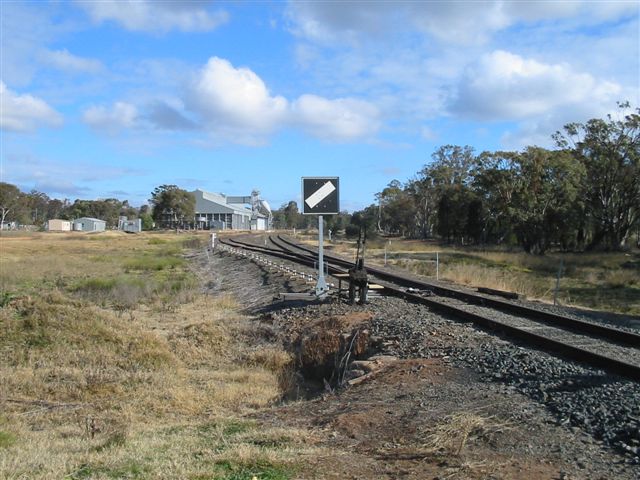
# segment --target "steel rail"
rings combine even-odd
[[[503,332],[509,336],[518,338],[538,347],[556,352],[561,356],[575,360],[640,382],[640,366],[612,358],[541,335],[474,313],[459,309],[454,306],[432,299],[405,292],[404,297],[412,301],[423,304],[440,313],[461,318],[490,329]]]
[[[524,341],[531,345],[555,352],[560,356],[581,362],[636,381],[640,381],[640,366],[609,357],[511,325],[503,323],[498,320],[465,310],[432,298],[410,293],[395,285],[391,285],[386,282],[381,283],[388,292],[410,301],[423,304],[440,313],[472,322],[482,327],[503,333],[507,335]],[[291,246],[307,252],[304,254],[294,252],[284,253],[281,246],[271,240],[280,250],[264,247],[232,239],[220,242],[226,245],[275,256],[312,267],[316,264],[312,250],[295,244]],[[344,273],[345,269],[328,263],[329,271],[333,273]],[[326,257],[344,265],[352,266],[352,263],[337,257]],[[431,286],[425,282],[412,281],[411,284],[420,284]],[[286,240],[279,238],[283,243],[290,244]],[[387,272],[390,278],[397,277]],[[455,291],[456,295],[464,293]],[[399,276],[405,280],[412,280]]]
[[[482,306],[486,306],[541,322],[582,333],[587,333],[628,345],[640,349],[640,334],[626,331],[607,326],[539,310],[510,302],[481,295],[451,289],[406,276],[392,273],[376,267],[367,266],[367,271],[379,278],[398,284],[413,288],[429,290],[438,295],[453,298]],[[325,254],[325,258],[342,265],[352,265],[350,261],[331,255]],[[278,235],[280,241],[313,254],[312,250],[306,247],[298,245]]]

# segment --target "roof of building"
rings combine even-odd
[[[104,220],[99,219],[90,217],[81,217],[74,220],[72,221],[76,222],[81,220],[85,220],[97,222],[102,222],[106,223],[106,221]]]
[[[206,213],[200,211],[198,203],[200,199],[204,201],[212,202],[235,213],[246,215],[251,215],[252,211],[243,204],[227,203],[227,198],[224,194],[208,192],[198,189],[193,192],[196,198],[196,213]]]

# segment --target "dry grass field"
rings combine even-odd
[[[245,321],[233,297],[214,297],[203,295],[181,252],[202,242],[196,237],[156,234],[129,235],[108,231],[100,234],[28,234],[0,237],[0,406],[0,479],[109,479],[113,478],[232,479],[249,478],[290,479],[299,458],[310,448],[308,435],[292,429],[265,428],[245,419],[246,414],[277,402],[281,397],[282,376],[292,359],[285,352],[271,349],[258,350],[242,342]]]
[[[552,304],[557,275],[561,262],[563,267],[558,294],[558,302],[562,305],[579,307],[635,315],[640,315],[640,253],[637,249],[628,253],[550,253],[544,256],[531,255],[519,252],[496,249],[458,248],[442,246],[415,240],[394,239],[390,241],[376,239],[367,243],[367,260],[373,264],[383,265],[386,247],[388,264],[428,277],[436,277],[436,251],[439,257],[439,279],[475,287],[479,286],[517,292],[531,298]],[[339,241],[328,246],[336,252],[350,258],[355,255],[355,242]],[[300,237],[309,243],[318,244],[312,237]]]

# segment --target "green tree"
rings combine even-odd
[[[23,200],[23,194],[15,185],[3,182],[0,182],[0,229],[3,229],[5,222],[13,221],[17,221],[21,214],[23,209],[22,198]]]
[[[582,165],[566,151],[551,151],[536,147],[529,147],[517,157],[519,181],[513,197],[512,212],[516,235],[527,253],[543,254],[554,241],[558,241],[570,226],[569,218],[578,198],[584,175]]]
[[[408,182],[405,188],[405,192],[412,198],[415,211],[415,217],[413,227],[413,235],[420,238],[427,239],[434,235],[437,218],[437,191],[434,185],[432,177],[423,175],[424,169],[418,177],[413,179]]]
[[[55,219],[59,218],[70,219],[66,213],[69,208],[69,202],[67,199],[63,200],[55,199],[50,199],[47,205],[46,219]]]
[[[20,218],[21,223],[27,223],[37,225],[42,225],[47,219],[48,205],[51,200],[46,194],[32,189],[30,192],[22,196],[23,212],[21,220]]]
[[[351,215],[346,211],[342,211],[336,215],[330,215],[324,216],[325,224],[325,230],[331,230],[333,236],[337,235],[346,228],[350,221]]]
[[[386,233],[391,233],[403,235],[403,236],[411,234],[415,229],[415,221],[416,211],[412,196],[406,191],[398,180],[392,180],[383,191],[375,195],[378,201],[378,218],[377,225],[378,229]]]
[[[426,202],[435,207],[435,215],[431,214],[437,221],[437,232],[448,241],[454,240],[464,243],[466,238],[470,237],[469,226],[469,212],[472,204],[476,199],[470,187],[472,180],[472,168],[475,162],[474,149],[469,146],[462,147],[451,145],[445,145],[436,150],[432,155],[432,163],[424,168],[420,173],[423,197],[416,200],[416,205],[421,205]]]
[[[377,236],[377,228],[378,206],[374,205],[371,205],[360,211],[356,211],[351,217],[350,223],[345,227],[345,232],[348,237],[357,237],[360,230],[365,229],[368,238],[373,238]]]
[[[564,133],[558,132],[553,136],[559,147],[570,150],[573,154],[585,167],[586,175],[583,189],[586,223],[590,223],[593,233],[588,248],[618,249],[625,246],[632,228],[640,219],[640,108],[631,113],[622,115],[622,119],[615,119],[609,114],[606,119],[592,119],[583,124],[575,122],[564,126]],[[624,112],[630,108],[629,103],[622,103],[618,105]]]
[[[151,195],[150,202],[152,206],[152,216],[158,226],[169,228],[174,228],[183,227],[193,221],[195,213],[195,197],[185,190],[181,189],[175,185],[162,185],[155,188]]]
[[[140,220],[141,218],[142,230],[149,231],[147,230],[152,230],[154,225],[153,217],[148,213],[141,213],[139,216]]]
[[[513,233],[512,216],[513,197],[519,182],[517,163],[518,153],[499,151],[497,152],[484,152],[477,157],[473,171],[473,190],[481,200],[483,207],[482,228],[482,240],[501,244]]]
[[[284,219],[285,227],[291,229],[298,227],[301,219],[301,215],[298,209],[297,202],[293,201],[289,201],[282,209],[284,215]]]

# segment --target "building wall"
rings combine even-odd
[[[58,219],[52,219],[48,220],[47,227],[48,231],[71,231],[71,222],[69,221]]]
[[[251,225],[251,211],[245,208],[241,205],[227,203],[229,197],[222,195],[196,190],[193,194],[196,200],[195,211],[195,223],[197,228],[212,229],[222,229],[249,230]]]
[[[268,230],[267,229],[267,218],[257,217],[251,221],[251,230],[264,231]]]
[[[77,231],[105,231],[106,227],[106,222],[101,220],[88,218],[80,218],[73,221],[73,229]]]
[[[128,232],[137,233],[142,231],[142,228],[141,219],[137,219],[133,220],[129,220],[122,222],[122,230],[126,232]]]

